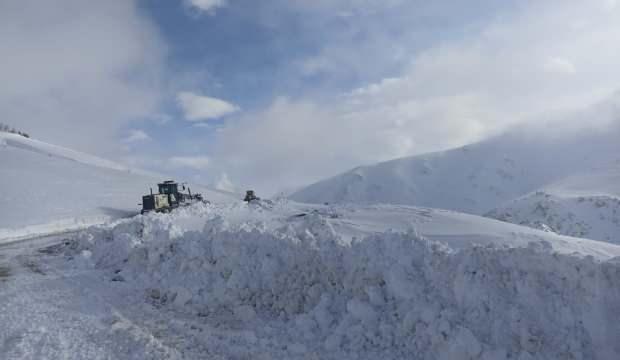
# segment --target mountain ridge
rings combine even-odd
[[[612,198],[620,198],[620,185],[616,185],[620,168],[620,121],[615,120],[602,127],[584,128],[563,134],[547,133],[553,129],[551,125],[517,129],[480,142],[449,150],[396,159],[367,166],[361,166],[305,187],[289,196],[292,200],[311,203],[339,203],[370,204],[385,203],[440,208],[480,215],[487,215],[498,209],[502,209],[518,199],[543,191],[555,196],[565,197],[578,190],[582,196],[606,195]],[[511,219],[504,210],[501,220]],[[519,223],[528,223],[530,219],[520,218]],[[531,209],[527,206],[520,214],[526,214]],[[577,235],[571,231],[565,235]]]

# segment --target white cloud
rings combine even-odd
[[[195,128],[206,129],[211,129],[213,128],[212,124],[204,122],[197,122],[193,124],[194,129]]]
[[[219,8],[223,7],[227,5],[227,0],[186,0],[186,2],[192,7],[200,11],[205,12],[212,14]]]
[[[576,73],[576,69],[573,63],[569,60],[562,58],[554,57],[547,60],[544,65],[545,70],[552,73],[567,74],[572,74]]]
[[[0,113],[3,118],[11,121],[43,140],[106,156],[117,156],[120,150],[118,132],[130,122],[154,113],[161,97],[160,79],[165,48],[152,24],[141,15],[134,0],[87,1],[67,0],[50,1],[25,0],[0,0],[0,78],[5,86],[0,86]]]
[[[160,125],[168,124],[173,118],[169,115],[164,113],[157,113],[149,116],[149,120],[152,121],[157,124]]]
[[[227,173],[223,172],[220,177],[215,186],[216,189],[224,191],[232,192],[236,192],[238,190],[237,189],[228,177]]]
[[[615,10],[618,5],[618,0],[605,0],[605,4],[609,10],[613,11],[614,10]]]
[[[180,92],[177,96],[177,101],[184,113],[186,120],[193,121],[201,121],[215,119],[234,113],[240,110],[238,107],[225,101],[220,99],[197,95],[190,92]]]
[[[209,167],[210,161],[209,157],[203,156],[178,156],[176,157],[172,157],[169,159],[169,163],[172,167],[179,168],[187,168],[195,170],[203,170]]]
[[[132,143],[146,141],[151,139],[151,137],[145,132],[141,130],[130,130],[128,135],[123,141],[127,143]]]
[[[417,53],[399,75],[356,89],[336,99],[310,98],[292,100],[284,98],[276,100],[267,109],[243,116],[229,124],[218,136],[214,167],[226,169],[231,177],[265,192],[272,192],[284,187],[293,187],[331,175],[357,165],[461,145],[492,135],[516,124],[548,117],[557,112],[568,112],[587,107],[606,98],[619,87],[620,69],[620,48],[615,45],[620,35],[620,11],[611,11],[604,0],[591,2],[549,0],[542,2],[527,2],[510,16],[488,24],[477,33],[455,40],[442,42]],[[329,59],[312,59],[306,66],[306,72],[320,71],[333,62]],[[344,48],[337,55],[340,62],[348,59],[338,57],[348,49]],[[361,66],[363,59],[355,59],[355,66]]]

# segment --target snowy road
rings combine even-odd
[[[177,352],[163,344],[151,333],[129,319],[128,314],[143,314],[143,309],[137,313],[123,293],[129,290],[121,286],[101,288],[102,280],[97,271],[73,271],[63,267],[63,260],[54,253],[54,245],[63,242],[68,235],[33,239],[0,247],[0,334],[0,358],[7,359],[112,359],[120,358],[153,359],[167,359],[179,357]]]
[[[0,360],[33,359],[57,360],[76,359],[195,359],[202,358],[217,359],[284,358],[287,353],[287,340],[275,337],[263,344],[255,343],[256,337],[246,330],[236,328],[226,316],[210,321],[201,316],[195,316],[159,308],[148,303],[130,283],[113,281],[100,270],[77,270],[69,266],[66,258],[57,253],[58,246],[75,234],[67,234],[60,236],[41,237],[0,246]]]
[[[163,308],[149,302],[146,295],[132,283],[112,280],[109,274],[96,269],[84,269],[74,264],[81,259],[67,258],[60,250],[76,233],[36,238],[0,245],[0,360],[34,359],[57,360],[76,359],[219,359],[282,358],[287,356],[287,339],[276,332],[268,342],[256,344],[256,336],[232,323],[226,313],[210,320],[201,315],[182,313]]]

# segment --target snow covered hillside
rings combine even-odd
[[[620,167],[620,123],[613,132],[593,132],[550,141],[546,135],[511,133],[478,143],[447,151],[394,160],[370,166],[359,167],[343,174],[314,184],[291,195],[292,200],[313,203],[335,202],[340,203],[390,203],[415,205],[449,209],[477,214],[483,214],[508,201],[570,176]]]
[[[618,359],[620,327],[616,316],[620,299],[620,245],[567,237],[475,216],[440,210],[402,206],[312,206],[283,201],[246,203],[189,207],[169,214],[151,214],[84,231],[63,245],[44,252],[65,255],[54,259],[74,277],[73,283],[82,282],[96,302],[88,313],[103,313],[99,331],[88,325],[89,336],[83,339],[78,335],[73,341],[97,340],[101,352],[120,359],[142,354],[155,359],[207,358],[368,359]],[[26,324],[11,319],[0,331],[0,339],[29,327],[38,328],[49,320],[36,316]],[[55,340],[50,335],[45,342],[21,338],[8,344],[43,351],[42,347],[54,348]],[[9,303],[10,311],[19,304],[17,292]],[[0,320],[16,312],[0,312]],[[121,340],[123,346],[104,346]]]
[[[0,241],[29,235],[68,230],[136,214],[140,208],[141,196],[163,179],[157,176],[131,170],[121,165],[89,155],[39,141],[8,133],[0,133],[0,216]],[[207,199],[221,199],[232,198],[227,194],[196,187],[194,191],[202,191]]]
[[[485,215],[501,220],[543,229],[566,235],[593,239],[616,243],[620,243],[620,170],[611,169],[602,173],[596,173],[571,177],[545,187],[541,190],[513,200],[490,212]]]
[[[405,204],[448,209],[480,215],[490,213],[497,218],[524,224],[534,224],[547,219],[533,214],[537,209],[536,193],[541,191],[565,197],[569,182],[579,181],[571,185],[572,193],[579,192],[576,202],[582,197],[588,198],[603,195],[610,201],[609,214],[590,211],[587,206],[572,215],[568,205],[550,201],[544,206],[553,208],[548,212],[559,214],[567,224],[560,228],[555,220],[549,226],[559,232],[576,236],[591,236],[606,240],[618,235],[613,206],[620,198],[620,186],[617,181],[620,165],[620,120],[602,130],[597,128],[556,135],[541,130],[521,129],[484,141],[456,149],[395,160],[354,169],[341,175],[316,183],[291,195],[292,200],[313,203],[382,203]],[[583,226],[594,229],[603,223],[601,232],[577,230]],[[565,231],[568,227],[576,230]],[[600,219],[591,223],[594,218]]]

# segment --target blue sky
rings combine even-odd
[[[543,119],[559,112],[575,111],[605,99],[617,90],[620,25],[619,8],[614,0],[471,1],[361,0],[116,0],[104,1],[59,0],[53,4],[34,0],[6,0],[0,4],[0,38],[3,44],[0,79],[13,85],[0,90],[0,114],[7,122],[45,140],[145,168],[227,188],[254,188],[266,194],[292,189],[359,165],[457,146],[487,137],[518,124]]]
[[[500,8],[495,1],[473,1],[458,12],[444,10],[444,5],[432,8],[422,2],[415,4],[397,1],[382,7],[380,2],[370,2],[365,6],[352,2],[292,4],[282,1],[228,1],[222,6],[204,9],[188,1],[171,1],[155,0],[138,2],[141,11],[155,23],[167,47],[166,64],[173,92],[181,90],[226,101],[247,112],[258,111],[269,107],[277,98],[298,99],[310,98],[328,102],[346,92],[389,77],[398,76],[416,52],[432,46],[438,42],[459,39],[479,30],[489,18],[497,18],[511,9],[507,1]],[[203,157],[212,152],[212,144],[217,140],[217,130],[226,126],[226,116],[197,124],[182,123],[183,112],[171,95],[162,111],[173,120],[163,126],[154,123],[144,130],[158,143],[173,138],[177,149],[187,153],[187,157],[198,156]],[[340,50],[334,65],[327,66],[319,61],[313,66],[312,60],[321,58],[322,52]],[[155,151],[149,143],[144,143],[142,150]],[[195,169],[186,169],[185,175],[195,173]],[[357,164],[352,163],[342,166],[342,170]],[[346,62],[355,62],[354,66],[347,66]]]

